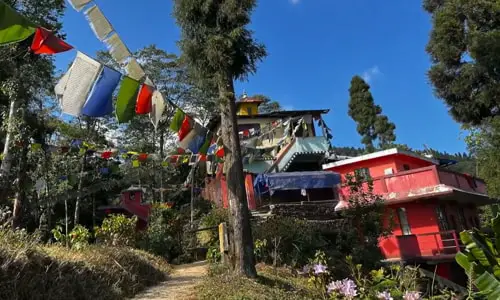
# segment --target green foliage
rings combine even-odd
[[[456,258],[457,263],[465,270],[470,279],[482,294],[491,300],[500,298],[500,215],[498,215],[491,220],[491,227],[495,235],[495,241],[489,238],[476,229],[468,231],[464,231],[460,233],[460,237],[465,247],[464,251],[457,253]]]
[[[283,111],[283,109],[279,102],[273,100],[267,96],[258,94],[259,95],[254,95],[250,97],[250,98],[262,100],[265,101],[261,104],[260,104],[258,109],[260,114],[282,111]]]
[[[500,117],[496,117],[484,122],[481,126],[473,127],[466,127],[469,131],[469,133],[465,139],[471,154],[474,155],[477,161],[478,174],[480,178],[484,179],[486,182],[489,195],[496,198],[500,197]]]
[[[210,212],[202,217],[199,224],[199,228],[204,228],[215,227],[224,222],[228,224],[229,219],[228,210],[221,208],[213,208]],[[201,246],[207,247],[216,246],[218,247],[219,239],[218,235],[217,230],[204,230],[202,231],[198,231],[196,235],[198,242]]]
[[[158,204],[152,206],[148,222],[148,227],[143,237],[141,248],[142,248],[154,254],[165,257],[169,260],[174,257],[180,254],[180,249],[179,236],[182,232],[182,223],[181,216],[177,210]]]
[[[436,95],[446,103],[452,116],[459,122],[478,125],[485,119],[498,115],[498,108],[500,101],[498,97],[498,81],[500,77],[498,70],[500,66],[500,24],[499,3],[495,0],[449,0],[445,1],[425,0],[424,7],[432,16],[433,27],[427,47],[427,51],[431,57],[433,64],[428,73],[429,78],[435,90]]]
[[[373,142],[378,139],[379,147],[384,148],[393,143],[396,139],[394,131],[396,127],[385,115],[382,115],[382,109],[379,105],[375,105],[372,95],[370,91],[370,87],[360,76],[354,76],[351,81],[351,86],[349,90],[350,96],[349,109],[348,114],[357,124],[357,130],[362,138],[362,142],[365,146],[367,152],[373,152],[375,149]]]
[[[112,214],[105,218],[101,226],[102,227],[96,227],[95,230],[96,238],[100,240],[105,244],[111,246],[131,246],[135,245],[136,239],[136,230],[137,218],[136,216],[129,218],[123,215],[119,214]]]
[[[216,245],[209,247],[207,253],[207,261],[211,263],[212,264],[216,264],[220,262],[222,257],[220,250],[220,248]]]
[[[250,22],[250,16],[256,5],[256,0],[226,0],[222,1],[196,0],[175,0],[174,15],[181,29],[181,36],[180,47],[182,51],[182,56],[187,62],[195,77],[206,81],[214,76],[216,80],[226,80],[228,75],[230,79],[241,79],[256,71],[256,65],[266,54],[264,46],[256,42],[252,36],[252,32],[247,27]]]
[[[62,226],[58,225],[51,231],[54,238],[59,244],[64,245],[68,242],[68,246],[76,250],[81,250],[89,245],[89,241],[91,237],[91,234],[87,228],[81,225],[77,225],[73,228],[71,232],[69,232],[67,236],[63,232]]]
[[[255,241],[259,241],[258,255],[259,261],[279,266],[284,264],[292,266],[300,266],[307,263],[307,258],[312,257],[317,249],[324,249],[328,244],[323,236],[312,227],[304,220],[287,217],[272,217],[254,225],[253,230],[253,234]]]

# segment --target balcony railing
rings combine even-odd
[[[372,179],[373,185],[373,193],[381,195],[387,195],[388,200],[397,200],[402,198],[435,193],[439,193],[443,187],[454,188],[473,193],[486,195],[486,190],[484,182],[474,177],[444,169],[441,169],[436,166],[430,166],[396,173],[395,174],[378,177]],[[349,193],[349,187],[344,187],[341,191],[341,196],[347,197]]]
[[[430,233],[395,236],[389,237],[385,240],[397,245],[397,251],[387,252],[385,254],[388,259],[400,258],[405,260],[422,258],[429,259],[438,259],[446,257],[451,258],[458,252],[461,250],[462,245],[459,239],[456,231],[443,231]],[[384,249],[384,241],[380,244]]]

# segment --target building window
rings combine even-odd
[[[361,178],[363,180],[367,180],[371,179],[371,176],[368,168],[359,168],[361,169],[357,169],[354,171],[356,178]]]
[[[461,230],[463,230],[467,229],[468,225],[467,227],[466,219],[463,207],[459,207],[458,210],[458,214],[459,224],[461,228]]]
[[[407,164],[403,164],[403,170],[406,171],[410,170],[410,166]]]
[[[436,211],[440,229],[442,231],[447,231],[449,230],[449,226],[445,215],[445,210],[444,206],[441,205],[436,208]]]
[[[252,115],[252,108],[251,107],[247,107],[247,111],[248,115]]]
[[[400,225],[403,235],[411,235],[411,231],[408,220],[406,210],[405,208],[397,208],[397,212],[399,220]]]

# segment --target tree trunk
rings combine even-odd
[[[251,229],[245,189],[242,158],[239,140],[237,124],[236,108],[233,81],[231,76],[227,76],[219,84],[219,90],[221,117],[222,138],[225,148],[224,167],[228,189],[228,197],[231,215],[232,244],[235,273],[254,278],[258,275],[255,268],[255,261],[253,249],[253,241]]]
[[[27,172],[28,146],[28,141],[23,132],[22,145],[22,149],[19,162],[19,166],[17,176],[17,189],[14,202],[13,213],[13,228],[22,228],[24,224],[23,223],[23,214],[26,195],[25,187],[27,179]],[[24,121],[24,110],[22,116]]]
[[[79,223],[80,209],[80,203],[82,196],[82,192],[84,177],[84,172],[86,164],[86,160],[87,152],[86,150],[82,158],[81,167],[79,181],[78,185],[77,194],[75,205],[74,220],[74,226],[78,225]]]
[[[10,150],[13,138],[15,127],[15,116],[18,104],[18,99],[13,99],[10,104],[8,120],[8,126],[5,141],[3,152],[3,158],[1,166],[1,172],[0,170],[1,175],[5,178],[10,178],[10,172],[12,164],[12,153]]]
[[[160,202],[163,203],[164,203],[163,180],[163,169],[164,149],[164,132],[162,128],[160,131],[160,146],[159,144],[160,150],[160,194]]]

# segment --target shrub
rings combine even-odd
[[[182,232],[183,221],[181,215],[176,210],[160,205],[153,205],[151,210],[147,229],[142,238],[141,244],[141,248],[154,254],[162,256],[170,260],[180,254],[180,236]]]
[[[312,229],[306,221],[289,217],[284,217],[274,216],[254,225],[252,232],[254,239],[258,242],[256,246],[258,253],[257,259],[263,262],[277,266],[284,264],[292,266],[300,266],[307,263],[307,258],[313,256],[316,250],[324,248],[327,244],[323,237]]]
[[[103,242],[105,244],[109,246],[133,246],[136,241],[136,230],[137,218],[136,216],[129,218],[123,215],[119,214],[113,214],[104,219],[101,227],[96,227],[95,230],[96,238]]]
[[[91,238],[91,234],[87,228],[81,225],[76,225],[72,230],[67,236],[63,233],[62,227],[59,225],[51,231],[55,239],[59,244],[64,245],[68,242],[68,246],[78,250],[88,246],[90,238]]]
[[[202,217],[198,228],[205,228],[218,226],[221,223],[229,221],[229,217],[227,209],[221,208],[214,208],[207,214]],[[196,235],[198,242],[201,246],[208,247],[218,244],[218,235],[216,230],[204,230],[203,231],[199,231]]]

